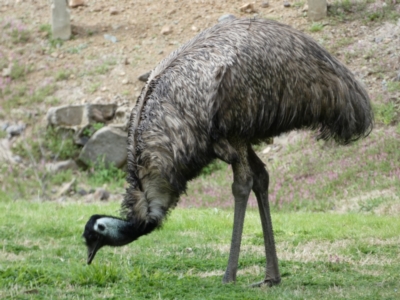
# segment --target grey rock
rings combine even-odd
[[[286,1],[284,1],[283,6],[286,7],[291,7],[291,6],[290,2]]]
[[[106,126],[102,128],[95,133],[89,140],[83,148],[79,156],[79,160],[86,164],[95,164],[102,160],[106,166],[113,165],[117,167],[121,167],[125,164],[127,157],[127,133],[119,129]]]
[[[237,18],[234,15],[230,14],[225,14],[218,18],[218,22],[221,23],[231,20],[233,20]]]
[[[85,115],[85,105],[75,105],[71,106],[67,106],[53,107],[49,109],[47,115],[47,119],[48,125],[51,125],[65,127],[78,126],[88,121]]]
[[[5,123],[2,123],[0,127],[2,131],[6,131],[6,130],[9,125],[9,123],[7,122],[3,122]]]
[[[59,38],[60,39],[67,40],[70,38],[71,34],[70,9],[69,11],[68,5],[66,0],[52,0],[51,5],[51,15],[52,33],[52,37],[55,39]]]
[[[140,80],[138,81],[147,82],[148,79],[151,73],[151,71],[145,73],[141,75],[140,75],[138,79]]]
[[[97,104],[75,105],[70,105],[50,108],[47,114],[47,119],[48,125],[63,127],[74,127],[76,126],[81,127],[85,126],[90,123],[97,122],[101,122],[103,123],[110,120],[114,117],[117,108],[117,104],[113,103],[111,104]]]
[[[75,161],[71,159],[69,160],[54,163],[50,163],[46,165],[46,168],[48,172],[55,173],[62,171],[69,170],[77,170],[78,168],[78,167]]]
[[[266,8],[269,7],[269,2],[265,1],[263,1],[261,5],[262,8]]]
[[[313,21],[317,21],[322,19],[326,17],[327,15],[327,1],[325,0],[308,0],[308,11],[307,15],[309,20]]]
[[[16,136],[19,136],[25,129],[25,124],[21,124],[23,125],[11,125],[6,128],[6,132],[7,132],[9,138]]]
[[[82,189],[78,189],[77,192],[80,196],[84,196],[88,194],[88,192],[84,189],[80,188]]]
[[[93,194],[93,196],[94,200],[107,201],[110,197],[110,193],[106,190],[102,188],[97,188]]]
[[[108,34],[104,34],[104,38],[107,40],[113,42],[111,43],[116,43],[118,41],[116,37]]]
[[[10,149],[10,142],[6,139],[0,139],[0,162],[14,162],[13,157],[13,155]]]
[[[375,43],[381,43],[383,41],[383,37],[375,37],[374,40]]]
[[[18,155],[13,155],[12,157],[12,161],[16,163],[21,163],[22,162],[22,158]]]

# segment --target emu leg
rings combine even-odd
[[[266,259],[266,272],[264,281],[255,284],[252,286],[260,286],[265,283],[269,286],[279,284],[281,280],[280,275],[276,251],[269,205],[268,196],[269,175],[265,168],[263,163],[256,154],[250,145],[248,151],[250,165],[254,175],[253,190],[257,199],[262,226],[264,240]]]
[[[238,151],[239,155],[239,161],[232,164],[234,176],[234,181],[232,185],[232,192],[234,196],[235,203],[234,214],[234,220],[231,244],[230,252],[227,269],[223,278],[223,283],[227,283],[236,281],[236,277],[242,234],[246,208],[249,195],[250,194],[253,182],[252,181],[250,167],[248,163],[247,153],[247,149],[243,146],[242,151]]]

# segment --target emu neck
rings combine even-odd
[[[140,237],[149,233],[156,228],[156,224],[151,222],[143,223],[137,223],[123,220],[118,218],[110,217],[104,217],[99,219],[98,219],[95,226],[100,227],[102,225],[106,228],[104,233],[106,240],[106,244],[113,246],[122,246],[130,243],[134,241]]]

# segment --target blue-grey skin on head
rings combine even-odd
[[[135,226],[134,223],[123,220],[115,217],[103,215],[93,215],[86,224],[83,235],[88,251],[87,263],[90,265],[98,250],[104,246],[123,246],[137,239],[140,235],[140,228],[143,226]]]

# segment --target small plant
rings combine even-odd
[[[312,25],[311,25],[309,30],[312,32],[318,32],[322,30],[324,26],[322,23],[317,23],[313,22]]]
[[[104,127],[104,124],[102,123],[95,123],[91,124],[84,129],[82,133],[84,136],[91,137],[95,132]]]
[[[100,83],[96,82],[98,83],[92,83],[88,89],[88,92],[91,94],[95,93],[98,89],[100,87]]]
[[[93,186],[102,186],[106,184],[111,186],[115,188],[122,187],[125,182],[126,173],[112,164],[106,164],[103,159],[99,159],[98,161],[90,166],[90,171],[88,177],[89,184]]]
[[[27,70],[25,66],[19,64],[18,62],[14,62],[12,65],[10,76],[12,80],[19,80],[24,79],[27,73]]]
[[[79,153],[79,147],[73,143],[72,132],[66,131],[62,132],[61,130],[57,130],[51,127],[49,127],[42,136],[35,138],[27,139],[22,142],[17,143],[12,151],[17,154],[24,158],[31,158],[37,161],[43,159],[47,160],[76,158]]]
[[[386,125],[390,125],[395,119],[398,113],[395,105],[392,101],[384,104],[376,104],[374,107],[374,111],[376,120]]]
[[[387,91],[390,92],[400,92],[400,82],[388,82],[387,85]]]
[[[68,79],[70,75],[70,71],[59,71],[56,75],[55,79],[57,80],[55,81],[61,81],[66,80]]]

